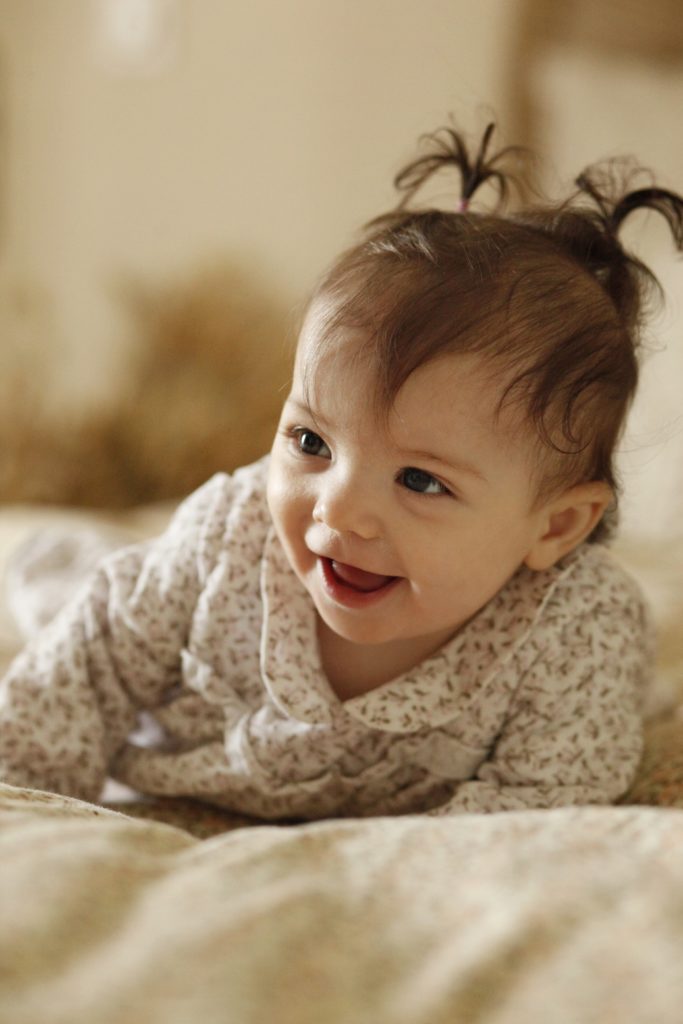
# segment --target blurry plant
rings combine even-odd
[[[217,470],[232,470],[263,455],[270,446],[288,376],[285,317],[272,298],[265,295],[244,273],[227,263],[202,270],[184,284],[153,288],[127,283],[121,293],[134,327],[134,341],[123,389],[105,409],[68,420],[42,412],[45,383],[27,366],[0,393],[0,500],[47,502],[99,507],[117,507],[183,496]]]

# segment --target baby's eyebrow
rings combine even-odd
[[[473,464],[455,455],[438,455],[434,452],[423,450],[411,450],[399,449],[401,457],[407,460],[426,461],[432,463],[437,463],[446,468],[464,474],[472,476],[485,483],[489,483],[488,478]],[[323,415],[313,411],[309,404],[290,394],[287,400],[288,404],[309,416],[315,425],[330,430],[330,422]]]
[[[321,414],[314,412],[309,403],[306,402],[290,395],[285,402],[291,406],[295,406],[297,410],[304,413],[314,421],[329,427],[329,421]]]
[[[419,461],[424,461],[435,462],[455,471],[476,477],[483,482],[488,483],[488,479],[475,465],[461,458],[449,454],[447,457],[435,454],[434,452],[418,450],[402,451],[402,454],[407,457],[414,458]]]
[[[447,456],[437,455],[433,452],[427,452],[417,449],[398,449],[399,456],[410,462],[413,458],[418,462],[427,462],[436,463],[446,468],[475,477],[484,483],[488,483],[488,478],[475,466],[466,460],[451,455]],[[301,412],[310,417],[314,424],[330,430],[330,422],[321,414],[313,412],[308,403],[290,395],[287,400],[288,406],[293,406]]]

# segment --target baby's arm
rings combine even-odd
[[[98,798],[111,759],[135,726],[139,709],[157,704],[165,691],[179,681],[180,654],[186,639],[197,598],[217,544],[225,528],[230,480],[224,475],[215,477],[180,506],[167,531],[156,541],[127,548],[105,559],[80,591],[14,661],[0,684],[0,780],[11,784],[51,790],[87,799]]]
[[[435,815],[465,812],[485,812],[565,806],[575,804],[610,804],[624,794],[633,780],[642,752],[642,697],[651,671],[652,637],[642,605],[636,599],[621,609],[597,607],[568,624],[539,656],[521,682],[510,713],[493,750],[471,781],[460,783],[449,801],[428,813]]]

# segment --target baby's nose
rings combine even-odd
[[[313,519],[336,533],[353,533],[365,539],[373,539],[380,534],[381,524],[377,497],[373,493],[371,487],[362,485],[358,480],[351,476],[332,478],[333,474],[320,487],[313,509]]]

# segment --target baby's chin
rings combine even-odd
[[[378,647],[383,644],[389,644],[397,638],[393,631],[364,622],[360,621],[351,625],[339,621],[337,617],[330,615],[316,606],[316,616],[319,627],[328,631],[343,642],[361,647],[366,646]]]

